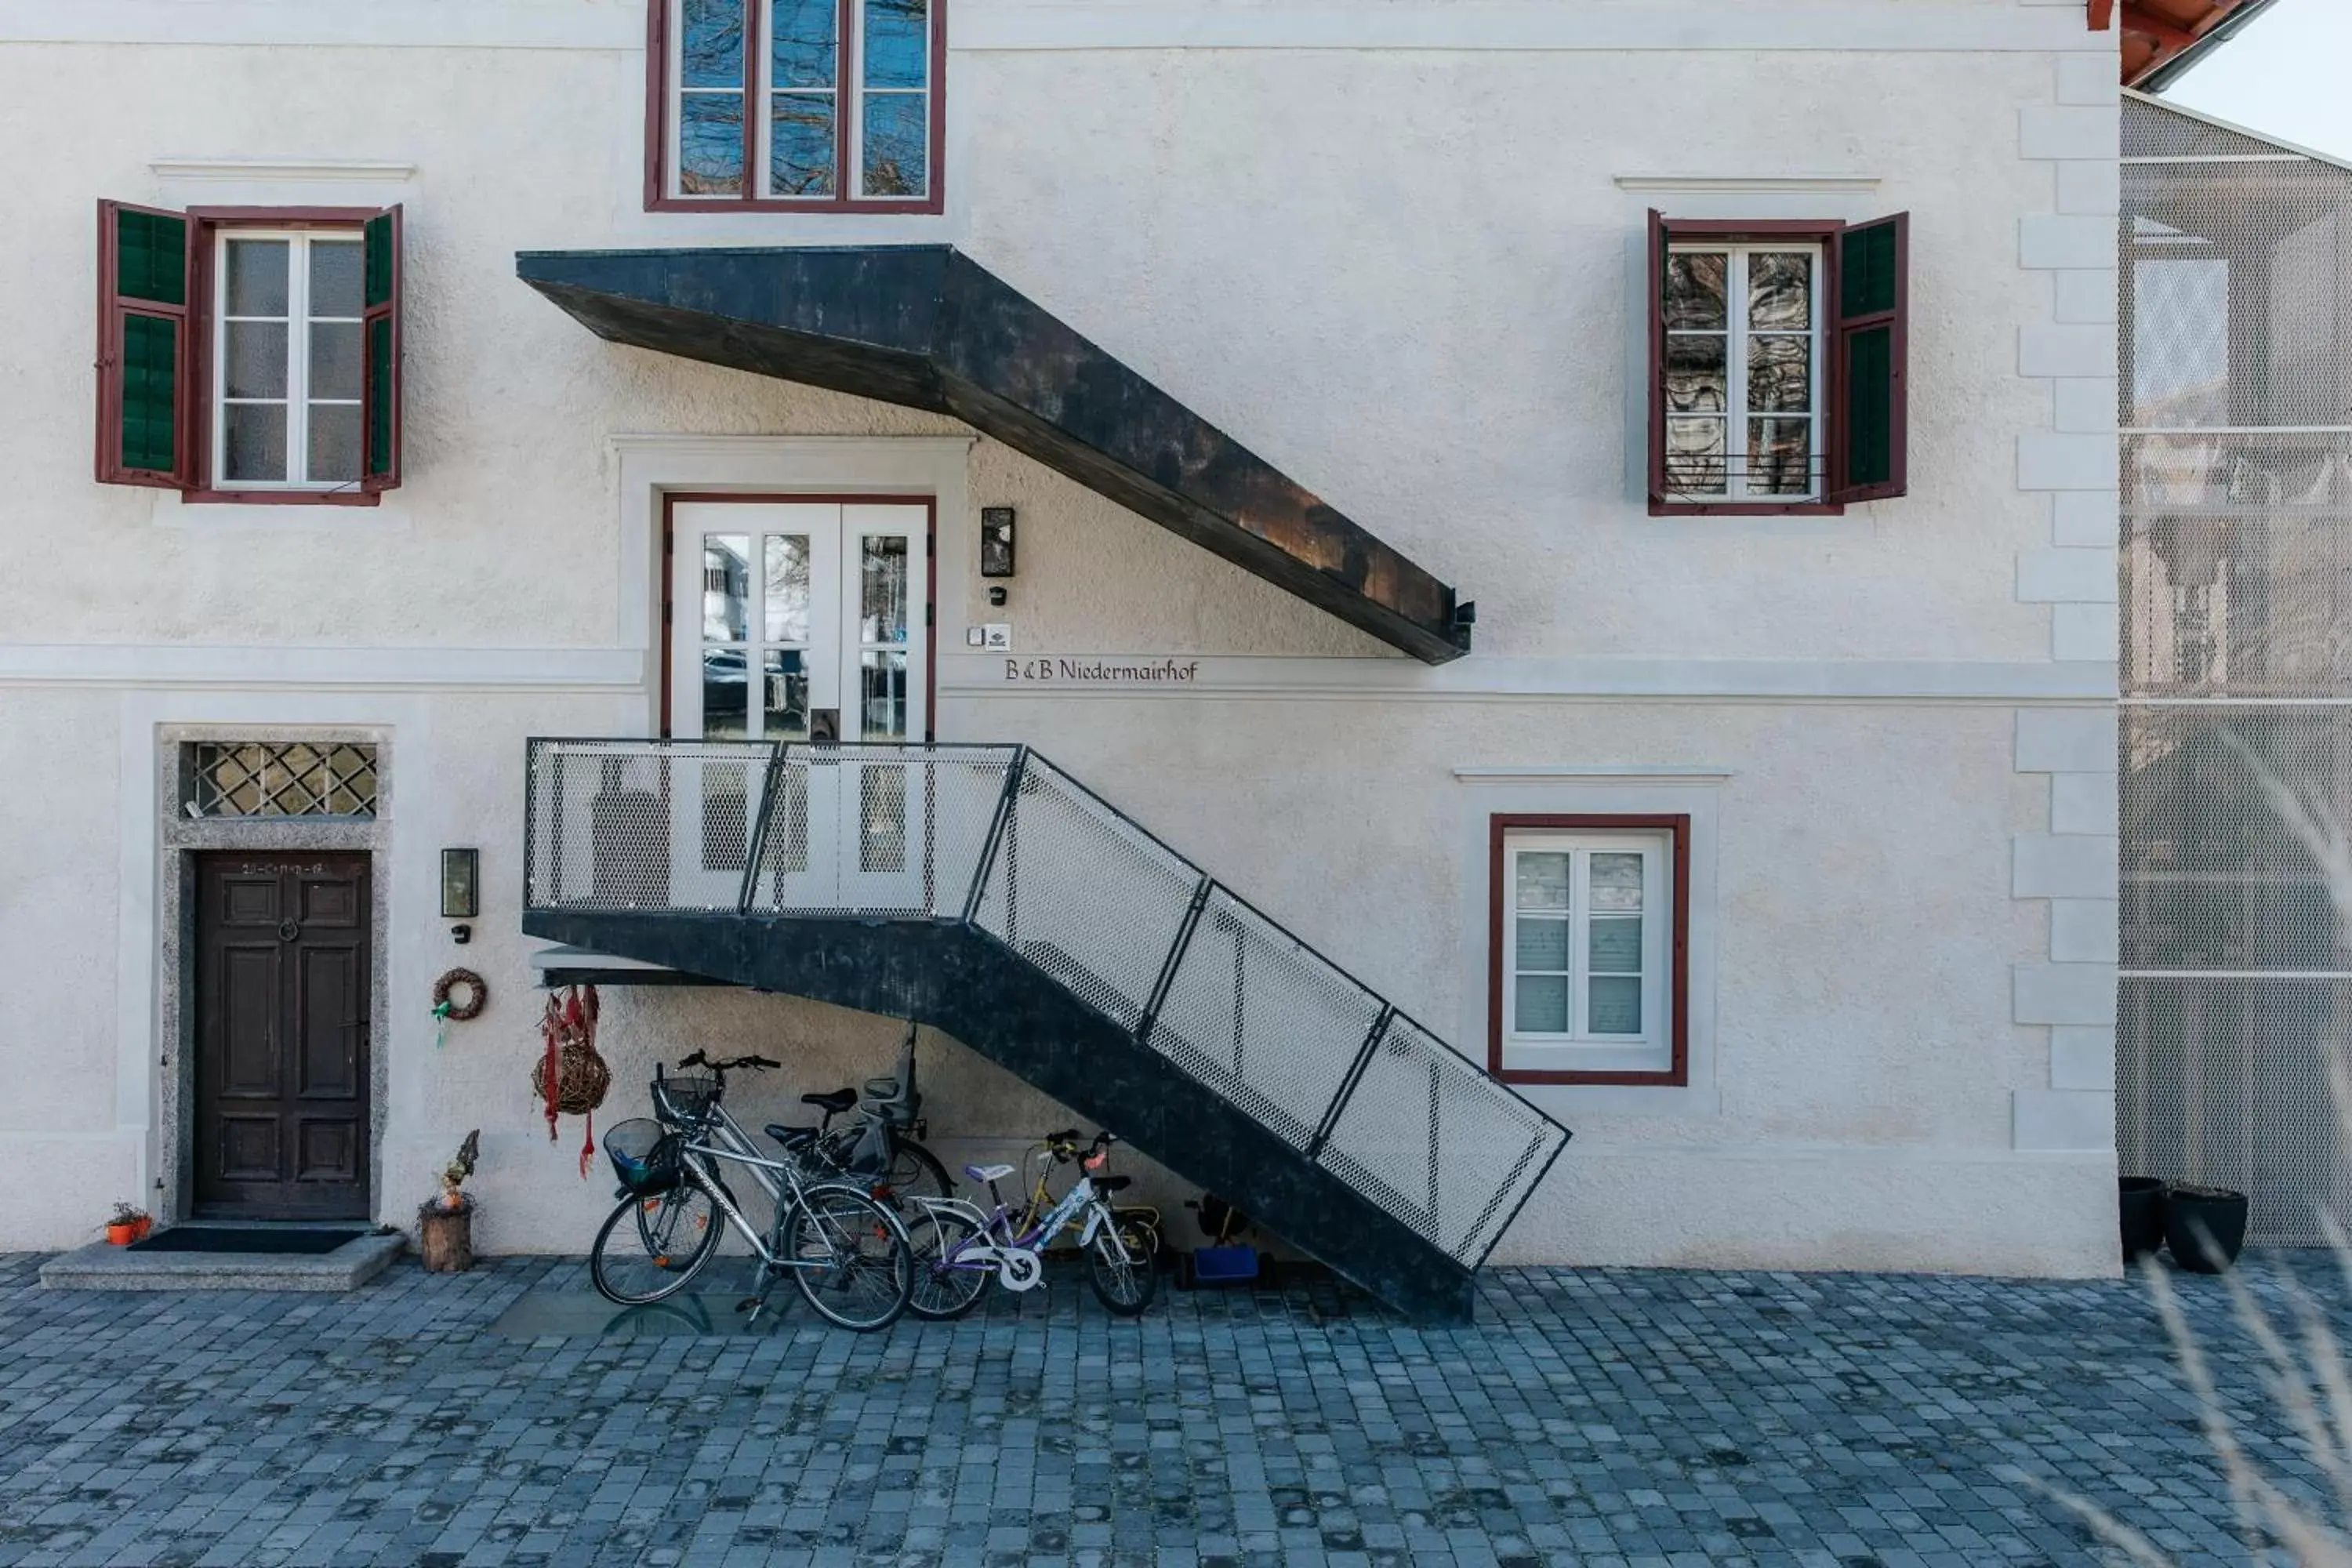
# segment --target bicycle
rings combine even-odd
[[[801,1095],[801,1102],[822,1112],[821,1124],[814,1129],[768,1124],[767,1134],[822,1172],[843,1178],[879,1173],[884,1197],[953,1196],[954,1184],[942,1163],[919,1141],[927,1131],[916,1080],[915,1050],[918,1026],[909,1023],[894,1076],[866,1080],[862,1104],[857,1091],[848,1089]],[[835,1130],[834,1119],[856,1107],[859,1121]]]
[[[867,1080],[867,1100],[877,1100],[877,1090],[905,1084],[904,1091],[881,1097],[880,1116],[861,1110],[860,1123],[832,1130],[834,1117],[857,1103],[857,1092],[849,1089],[802,1095],[801,1100],[825,1112],[819,1127],[812,1129],[770,1123],[763,1128],[770,1138],[794,1156],[810,1180],[864,1184],[872,1194],[897,1203],[900,1194],[953,1195],[954,1186],[935,1154],[898,1131],[901,1126],[919,1133],[924,1123],[910,1114],[898,1121],[896,1106],[920,1103],[911,1088],[911,1048],[901,1057],[901,1078]],[[714,1103],[708,1134],[737,1156],[761,1157],[762,1147],[720,1100]],[[718,1072],[779,1069],[783,1064],[755,1054],[716,1062],[699,1049],[677,1062],[679,1068],[701,1068]],[[751,1173],[772,1202],[782,1200],[782,1185],[757,1163]]]
[[[813,1310],[839,1326],[864,1332],[886,1327],[907,1309],[915,1272],[908,1230],[892,1208],[846,1182],[807,1182],[796,1159],[773,1160],[717,1142],[727,1069],[742,1065],[777,1065],[756,1057],[739,1063],[709,1063],[709,1073],[668,1079],[657,1068],[652,1089],[656,1119],[625,1121],[607,1133],[604,1148],[625,1194],[598,1231],[591,1256],[591,1281],[605,1298],[626,1307],[651,1304],[684,1290],[715,1257],[723,1227],[732,1226],[758,1259],[759,1285],[748,1306],[756,1323],[778,1277],[788,1274]],[[716,1162],[742,1164],[779,1198],[765,1237],[742,1212]]]
[[[1018,1226],[996,1184],[1016,1169],[1009,1164],[965,1166],[967,1175],[988,1187],[994,1210],[987,1213],[964,1199],[918,1197],[913,1202],[924,1212],[914,1243],[918,1263],[908,1308],[920,1318],[944,1320],[961,1317],[975,1306],[992,1273],[1008,1291],[1025,1292],[1043,1283],[1043,1251],[1067,1228],[1082,1225],[1078,1246],[1087,1258],[1090,1285],[1106,1308],[1118,1316],[1137,1316],[1146,1310],[1156,1289],[1156,1276],[1142,1226],[1118,1216],[1108,1199],[1129,1184],[1129,1176],[1098,1175],[1117,1138],[1107,1131],[1098,1133],[1083,1157],[1078,1155],[1076,1129],[1048,1134],[1041,1144],[1048,1157],[1045,1168],[1077,1161],[1081,1174],[1069,1191],[1034,1219],[1035,1198]],[[1038,1197],[1045,1195],[1041,1171]]]

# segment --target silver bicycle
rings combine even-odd
[[[730,1227],[745,1240],[756,1260],[759,1280],[751,1311],[756,1322],[776,1281],[787,1274],[809,1306],[831,1322],[862,1332],[887,1327],[906,1310],[915,1273],[908,1231],[892,1209],[856,1186],[839,1181],[809,1182],[795,1159],[770,1159],[751,1150],[740,1129],[720,1118],[728,1064],[709,1064],[709,1073],[664,1078],[657,1068],[652,1089],[656,1119],[624,1122],[607,1133],[604,1148],[625,1194],[599,1230],[591,1256],[591,1280],[605,1298],[629,1307],[658,1301],[687,1289],[717,1255],[722,1231]],[[722,1174],[721,1163],[747,1169],[776,1199],[775,1216],[764,1234],[749,1219]]]
[[[855,1184],[906,1213],[908,1200],[919,1195],[951,1197],[955,1189],[938,1159],[919,1142],[920,1098],[914,1082],[914,1032],[910,1026],[895,1077],[866,1080],[863,1103],[856,1089],[803,1094],[800,1102],[822,1113],[816,1128],[768,1124],[767,1136],[796,1160],[805,1181]],[[707,1139],[743,1162],[772,1202],[782,1203],[785,1185],[766,1168],[768,1148],[728,1110],[721,1095],[709,1108]],[[723,1075],[739,1070],[768,1071],[783,1064],[756,1054],[715,1063],[699,1050],[680,1059],[677,1067]],[[834,1119],[855,1110],[856,1121],[837,1128]]]

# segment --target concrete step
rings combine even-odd
[[[115,1246],[101,1240],[54,1257],[38,1270],[45,1288],[125,1290],[242,1289],[288,1291],[340,1292],[354,1289],[386,1270],[406,1247],[407,1237],[395,1234],[361,1236],[329,1252],[314,1254],[272,1254],[154,1250]]]

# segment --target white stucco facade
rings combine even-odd
[[[58,1192],[183,1207],[189,1028],[174,748],[208,734],[362,734],[383,746],[386,803],[364,838],[377,881],[374,1209],[403,1225],[466,1130],[482,1129],[482,1248],[583,1251],[611,1190],[576,1173],[577,1125],[551,1146],[528,1086],[540,1001],[519,915],[526,737],[651,734],[658,722],[664,490],[916,495],[936,500],[938,736],[1030,742],[1480,1061],[1487,1031],[1487,819],[1497,814],[1687,814],[1693,822],[1687,1085],[1529,1087],[1578,1136],[1496,1253],[1496,1260],[2092,1274],[2114,1269],[2116,56],[2072,0],[1544,0],[1297,6],[1224,0],[949,0],[943,213],[884,216],[646,212],[643,0],[403,0],[355,13],[287,0],[16,0],[0,9],[0,105],[28,162],[0,264],[0,440],[15,479],[0,517],[0,1248],[67,1246],[104,1216],[59,1209]],[[950,242],[1478,604],[1474,652],[1426,668],[953,420],[601,342],[514,278],[520,249]],[[405,481],[376,508],[215,505],[91,480],[92,210],[101,197],[155,206],[404,206]],[[1831,516],[1652,517],[1643,493],[1646,212],[1694,219],[1911,219],[1909,494]],[[793,1068],[741,1098],[749,1113],[886,1070],[898,1026],[781,997],[686,989],[609,992],[602,1037],[625,1116],[657,1057],[757,1048]],[[924,1057],[933,1141],[952,1163],[1015,1148],[1057,1112],[1000,1069],[947,1043]],[[1023,679],[965,631],[1009,624],[1012,659],[1197,666],[1185,682]],[[463,949],[436,915],[440,847],[480,847],[485,902]],[[1017,508],[1020,569],[997,609],[976,569],[981,507]],[[428,990],[460,962],[488,979],[491,1006],[436,1046]]]

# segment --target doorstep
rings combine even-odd
[[[245,1289],[287,1291],[341,1292],[354,1289],[386,1270],[406,1247],[406,1236],[395,1233],[362,1235],[329,1252],[318,1254],[273,1254],[164,1251],[115,1246],[102,1239],[55,1257],[39,1268],[40,1282],[46,1288],[130,1290]]]

